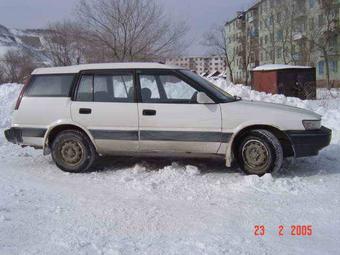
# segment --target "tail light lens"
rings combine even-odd
[[[24,80],[24,85],[20,93],[15,106],[15,110],[18,110],[23,96],[26,88],[29,83],[30,79],[30,76],[28,77]]]

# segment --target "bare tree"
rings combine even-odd
[[[36,64],[34,60],[34,57],[27,51],[23,49],[18,49],[20,50],[11,50],[6,53],[3,58],[0,64],[2,72],[3,80],[3,81],[8,82],[22,82],[25,78],[27,76],[36,68]]]
[[[332,87],[331,81],[330,70],[330,59],[332,55],[336,54],[337,47],[338,47],[336,39],[340,33],[340,29],[338,19],[339,12],[338,14],[340,3],[336,0],[320,0],[320,8],[322,13],[319,17],[317,24],[312,24],[310,21],[310,27],[309,32],[304,35],[305,39],[320,53],[322,58],[324,59],[326,75],[326,84],[328,88]],[[313,23],[315,23],[314,19]]]
[[[2,64],[1,65],[1,60],[0,63],[0,84],[7,82],[5,81],[4,68]]]
[[[211,49],[211,54],[216,55],[217,55],[224,58],[225,62],[225,66],[227,67],[229,73],[229,77],[231,82],[234,82],[234,78],[232,65],[235,59],[235,55],[233,49],[228,45],[230,45],[229,40],[227,37],[226,31],[224,26],[215,26],[208,32],[203,35],[203,40],[201,44]]]
[[[62,22],[53,24],[48,27],[46,34],[44,38],[45,42],[45,48],[44,52],[46,57],[51,61],[52,65],[59,66],[63,66],[75,64],[79,64],[84,58],[85,45],[82,39],[83,30],[81,26],[73,22],[67,21]]]
[[[265,33],[262,43],[260,44],[260,48],[265,52],[266,56],[269,55],[271,63],[275,64],[276,60],[275,56],[276,42],[277,42],[275,36],[276,30],[275,21],[274,23],[275,15],[275,9],[273,8],[266,8],[259,17],[260,29],[261,30]]]
[[[281,1],[276,3],[275,10],[275,16],[273,16],[274,21],[276,28],[276,35],[272,35],[276,38],[277,43],[273,46],[275,46],[274,52],[278,55],[277,53],[281,54],[284,64],[297,64],[294,49],[294,42],[293,35],[294,37],[295,18],[295,14],[296,10],[293,4],[293,0],[287,0],[285,1]]]
[[[244,49],[243,62],[243,70],[245,70],[245,85],[248,85],[249,81],[249,72],[248,70],[251,63],[255,62],[256,57],[256,53],[258,45],[258,43],[253,39],[249,36],[248,35],[244,41],[245,46],[244,44],[243,49]]]
[[[153,0],[96,0],[92,1],[86,0],[81,0],[77,8],[77,14],[79,21],[88,31],[82,35],[86,36],[86,41],[91,44],[92,49],[99,50],[99,55],[103,56],[105,61],[130,61],[159,60],[160,58],[180,52],[183,48],[181,41],[186,33],[188,27],[183,23],[173,23],[165,14],[162,8]]]

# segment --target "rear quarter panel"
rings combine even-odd
[[[70,98],[64,97],[23,97],[20,105],[19,109],[14,111],[13,116],[12,127],[27,128],[35,128],[48,129],[50,125],[58,120],[65,119],[70,119]],[[44,137],[23,137],[23,144],[37,146],[43,146],[44,142]]]

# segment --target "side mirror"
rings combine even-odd
[[[210,98],[203,92],[198,92],[197,95],[197,102],[200,104],[214,104],[214,101]]]

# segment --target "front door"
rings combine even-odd
[[[170,71],[155,71],[139,70],[138,75],[140,97],[138,106],[139,116],[140,144],[140,150],[144,152],[169,152],[192,153],[217,153],[221,143],[222,138],[221,127],[221,113],[219,104],[198,104],[196,98],[197,94],[200,89],[187,83],[178,75],[174,72]]]
[[[134,78],[133,71],[107,71],[100,73],[97,71],[93,73],[88,72],[81,76],[76,95],[71,107],[71,112],[73,120],[89,130],[95,140],[99,153],[134,151],[138,151],[138,116],[137,103],[135,102],[134,83]]]

